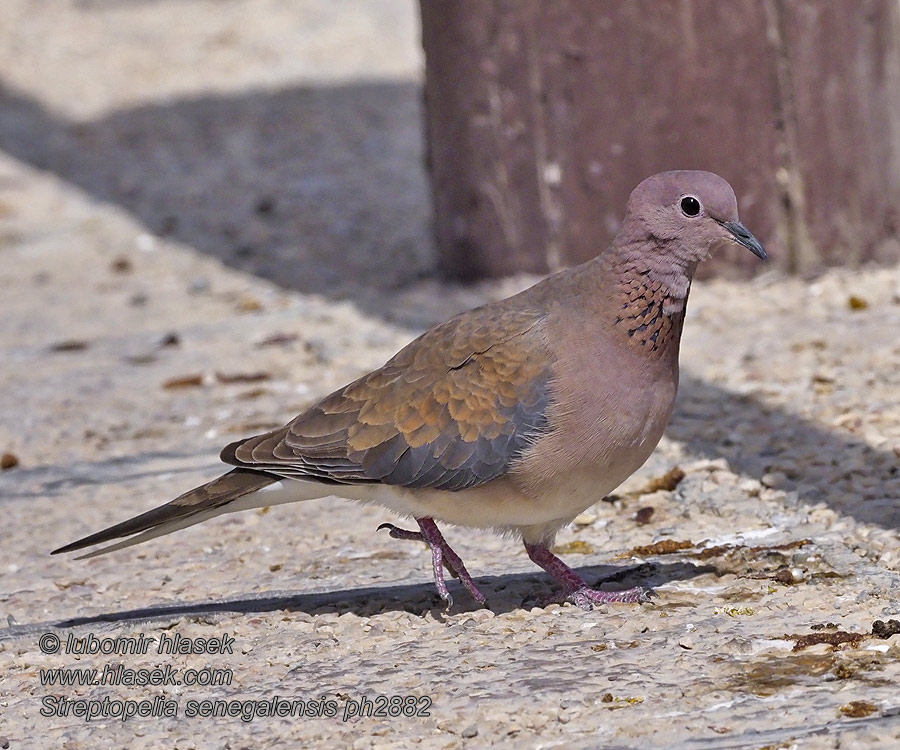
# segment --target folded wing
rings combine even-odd
[[[336,391],[308,409],[283,428],[229,445],[222,451],[222,460],[236,466],[250,468],[285,477],[309,479],[335,484],[382,483],[413,488],[460,490],[482,484],[504,474],[510,464],[545,427],[551,362],[542,341],[542,317],[538,312],[500,309],[488,306],[464,314],[432,329],[399,352],[381,368]]]

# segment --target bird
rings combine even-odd
[[[471,309],[425,331],[381,366],[315,402],[283,427],[229,444],[219,456],[232,470],[158,507],[52,551],[56,555],[120,539],[83,557],[119,550],[230,512],[331,496],[380,505],[417,524],[417,531],[382,523],[393,538],[422,541],[430,548],[435,589],[449,610],[453,601],[443,574],[446,568],[481,606],[487,600],[437,525],[488,529],[521,538],[529,558],[560,584],[559,598],[586,609],[612,602],[645,603],[654,592],[641,586],[612,592],[591,586],[551,550],[557,532],[623,482],[645,462],[661,438],[671,416],[678,386],[679,347],[691,282],[697,266],[723,244],[736,243],[766,261],[766,249],[739,220],[736,193],[725,179],[710,172],[678,169],[644,178],[630,194],[620,228],[609,247],[591,260],[549,276],[518,294]]]

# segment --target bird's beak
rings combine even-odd
[[[719,222],[728,232],[733,240],[747,248],[756,256],[765,261],[768,257],[765,249],[761,242],[739,221]]]

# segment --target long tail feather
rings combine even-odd
[[[124,537],[132,537],[81,557],[91,557],[142,542],[201,522],[220,514],[253,506],[244,503],[239,507],[232,506],[235,500],[258,491],[279,481],[278,477],[261,472],[243,469],[235,469],[212,481],[185,493],[168,503],[54,550],[51,554],[65,553]]]

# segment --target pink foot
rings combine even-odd
[[[563,595],[548,599],[546,603],[565,599],[586,610],[592,609],[593,605],[619,602],[632,603],[641,603],[649,601],[654,594],[651,590],[639,587],[621,591],[609,592],[591,588],[579,575],[555,555],[544,545],[531,545],[526,543],[525,547],[530,559],[546,571],[563,586]]]
[[[452,549],[443,537],[433,519],[426,517],[415,519],[421,528],[419,532],[405,530],[388,523],[380,525],[377,530],[387,528],[392,538],[426,542],[431,549],[435,586],[439,595],[446,603],[448,611],[452,606],[452,598],[447,588],[443,573],[444,567],[465,586],[475,600],[484,605],[487,601],[475,584],[460,558]]]

